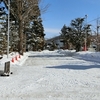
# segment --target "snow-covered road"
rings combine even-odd
[[[86,61],[81,59],[76,59],[76,57],[70,56],[66,56],[58,53],[38,52],[31,52],[28,58],[22,66],[14,66],[12,69],[13,73],[14,74],[9,76],[11,77],[0,77],[0,99],[3,100],[100,100],[100,63]]]

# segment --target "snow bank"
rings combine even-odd
[[[7,55],[3,55],[3,57],[0,61],[0,66],[3,67],[5,63],[6,62],[10,61],[10,65],[13,66],[17,66],[15,65],[20,66],[25,62],[25,61],[28,57],[29,53],[27,52],[26,54],[25,52],[23,56],[18,54],[19,53],[12,52],[12,54],[11,52],[7,58]],[[13,60],[13,61],[12,62],[12,60]]]
[[[94,52],[84,51],[80,51],[82,52],[77,52],[75,55],[79,58],[81,59],[93,61],[100,62],[100,52]]]
[[[61,54],[63,54],[67,56],[72,56],[77,52],[74,50],[65,50],[59,49],[57,52]]]

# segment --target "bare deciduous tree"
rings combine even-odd
[[[18,48],[18,52],[23,55],[23,36],[24,28],[26,24],[31,22],[34,18],[34,16],[37,17],[41,15],[41,13],[46,11],[48,6],[46,5],[42,10],[41,8],[41,12],[39,6],[39,5],[42,0],[10,0],[10,11],[11,15],[13,15],[15,19],[18,24],[18,28],[19,40]],[[4,0],[4,1],[6,5],[6,7],[8,7],[7,4],[8,4],[8,0]]]

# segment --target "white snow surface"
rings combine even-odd
[[[13,53],[9,54],[9,58],[7,58],[5,54],[2,59],[0,61],[0,73],[2,73],[4,69],[4,66],[5,62],[10,61],[10,71],[14,73],[9,75],[11,76],[0,76],[0,100],[100,100],[100,52],[90,52],[86,51],[78,52],[76,53],[73,49],[72,51],[66,50],[57,50],[53,51],[43,50],[45,51],[37,52],[32,52],[34,51],[27,52],[22,56],[16,60],[15,61],[15,56],[18,56],[18,53]],[[14,63],[10,60],[14,59]]]

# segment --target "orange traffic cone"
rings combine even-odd
[[[14,58],[13,57],[11,61],[14,62]]]

